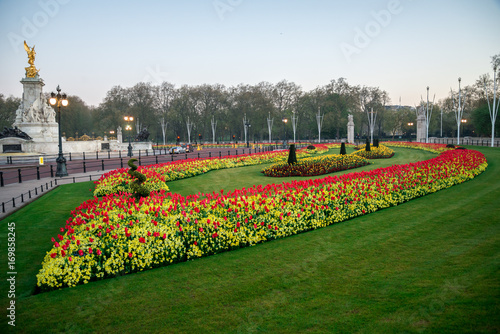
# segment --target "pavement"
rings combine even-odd
[[[66,177],[48,177],[37,180],[24,181],[21,183],[8,184],[0,188],[0,221],[6,218],[8,221],[8,216],[18,210],[59,186],[65,184],[90,181],[95,181],[103,174],[108,172],[111,170],[106,170],[102,171],[95,171],[87,173],[81,173],[71,174]]]

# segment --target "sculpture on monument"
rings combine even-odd
[[[136,137],[136,141],[147,141],[148,138],[150,134],[147,129],[148,128],[144,128]]]
[[[29,67],[25,67],[26,73],[26,77],[30,78],[34,78],[39,75],[38,74],[39,70],[37,70],[34,64],[35,57],[36,53],[34,49],[36,49],[34,45],[31,49],[27,44],[25,40],[24,42],[24,47],[28,55],[28,62],[30,65]]]
[[[27,134],[16,127],[12,129],[13,128],[9,128],[5,127],[4,128],[3,132],[0,133],[0,139],[3,138],[12,137],[24,139],[29,140],[33,139]]]
[[[16,111],[16,117],[13,125],[31,137],[36,142],[55,142],[58,138],[58,126],[56,120],[56,113],[54,109],[48,105],[47,100],[43,93],[44,82],[38,75],[39,70],[37,70],[34,64],[35,58],[35,47],[30,48],[25,41],[24,46],[28,56],[28,62],[30,66],[25,68],[26,72],[25,77],[20,81],[23,85],[23,93],[20,105]]]

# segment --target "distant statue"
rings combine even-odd
[[[348,117],[348,122],[351,123],[353,122],[353,115],[349,114]]]
[[[136,140],[139,141],[147,141],[148,138],[150,134],[149,133],[147,130],[147,128],[145,128],[136,136]]]
[[[1,138],[12,137],[21,138],[23,139],[30,140],[32,139],[29,135],[17,128],[17,126],[13,128],[15,129],[4,127],[3,133],[2,131],[0,134],[0,140]]]
[[[37,70],[34,64],[36,52],[35,51],[35,47],[34,45],[31,49],[27,44],[25,40],[24,43],[24,47],[28,55],[28,62],[30,65],[29,67],[25,67],[26,73],[26,77],[31,78],[35,78],[38,74],[39,70]]]

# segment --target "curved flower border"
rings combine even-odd
[[[225,194],[223,190],[219,193],[193,195],[186,197],[161,191],[137,201],[127,194],[114,194],[87,201],[75,209],[57,237],[52,239],[53,247],[46,255],[37,278],[37,286],[43,291],[84,284],[91,281],[144,270],[196,258],[292,235],[343,221],[401,203],[469,180],[486,170],[487,164],[484,154],[471,150],[454,150],[445,152],[430,160],[367,171],[302,181],[245,188]]]

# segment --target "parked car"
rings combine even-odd
[[[176,147],[172,147],[169,152],[171,153],[169,154],[175,154],[186,153],[186,149],[180,146],[174,146]]]

